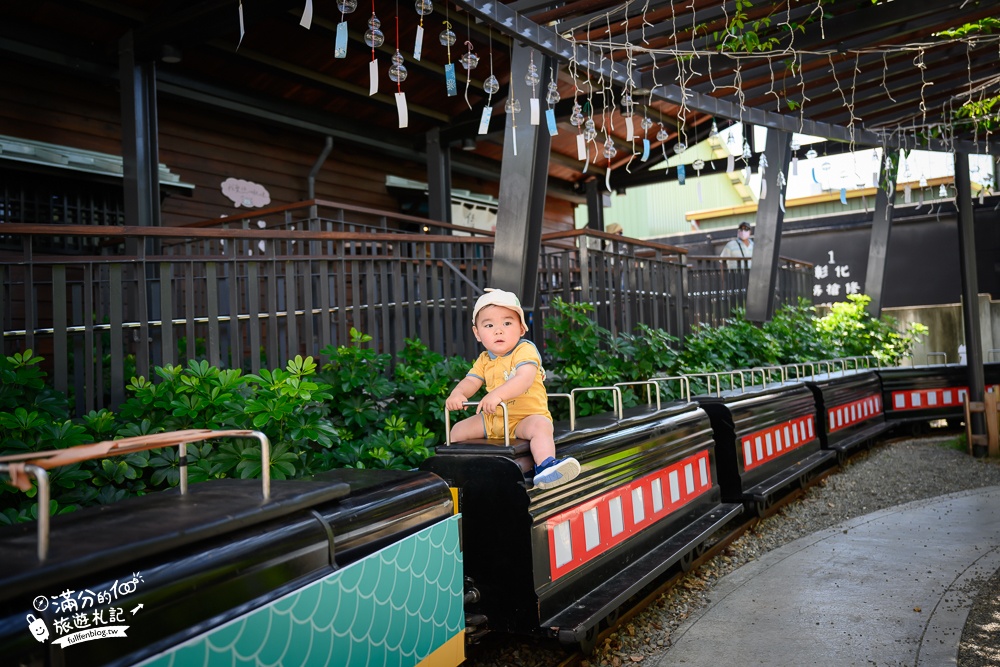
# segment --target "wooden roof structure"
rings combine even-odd
[[[535,51],[543,68],[536,90],[542,111],[552,106],[559,133],[552,137],[548,174],[551,192],[581,192],[583,182],[598,177],[619,190],[650,180],[649,170],[682,144],[690,145],[734,120],[823,137],[841,144],[1000,153],[987,130],[998,125],[998,105],[985,104],[969,118],[968,102],[986,102],[1000,93],[996,66],[1000,36],[983,30],[961,31],[965,24],[986,20],[996,29],[997,5],[989,0],[751,0],[690,0],[681,4],[654,0],[582,0],[575,2],[540,0],[435,2],[431,13],[421,18],[412,1],[359,3],[352,13],[342,13],[333,0],[39,0],[6,4],[0,24],[0,50],[7,58],[43,63],[96,79],[118,78],[123,41],[129,34],[137,59],[156,60],[157,94],[179,96],[218,108],[319,132],[389,157],[423,156],[428,132],[436,128],[443,143],[475,149],[452,153],[452,169],[474,175],[498,177],[505,138],[504,107],[510,82],[520,83],[527,72],[510,72],[512,40]],[[400,130],[393,84],[385,75],[397,46],[409,73],[398,89],[406,95],[409,126]],[[588,161],[579,160],[577,135],[582,129],[571,122],[575,106],[595,123],[596,137],[588,146]],[[385,42],[373,50],[363,39],[373,12],[380,20]],[[369,68],[374,54],[381,72],[379,93],[369,94]],[[346,21],[346,57],[335,54],[337,26]],[[445,65],[456,64],[457,94],[447,95]],[[450,51],[438,41],[446,20],[457,37]],[[489,103],[494,115],[488,134],[478,134],[483,109]],[[479,65],[467,72],[459,61],[469,50],[479,55]],[[424,35],[420,61],[413,59],[415,37],[422,20]],[[498,79],[499,91],[490,97],[483,89],[490,72]],[[559,102],[545,102],[551,75],[556,79]],[[517,124],[528,124],[528,99],[521,98]],[[604,157],[604,143],[615,146],[615,157]],[[631,135],[622,111],[633,112]],[[311,12],[311,27],[302,27],[307,6]],[[643,139],[649,140],[649,156],[643,161]]]

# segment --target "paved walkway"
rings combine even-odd
[[[891,666],[938,667],[955,664],[963,627],[979,585],[1000,569],[1000,486],[915,502],[863,516],[799,539],[769,553],[723,578],[716,586],[710,605],[701,613],[693,616],[677,631],[674,645],[655,667],[735,665],[801,666]]]

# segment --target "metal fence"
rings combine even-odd
[[[687,268],[689,316],[688,327],[700,324],[718,326],[728,319],[734,308],[746,308],[746,296],[751,260],[689,255],[687,259]],[[775,306],[797,303],[799,297],[810,298],[810,277],[812,273],[812,264],[788,258],[780,257],[778,277],[775,287]]]
[[[0,225],[6,251],[0,257],[0,318],[3,355],[30,348],[45,358],[55,389],[73,394],[78,414],[122,403],[127,381],[134,375],[150,376],[152,367],[202,358],[219,367],[238,367],[250,372],[280,366],[297,354],[319,356],[322,348],[349,344],[352,327],[372,336],[375,349],[395,355],[409,338],[419,338],[434,352],[471,358],[481,351],[471,331],[471,308],[482,289],[490,285],[493,245],[492,234],[447,235],[448,227],[417,219],[384,221],[350,232],[359,224],[307,211],[304,219],[293,209],[259,212],[216,224],[180,228],[74,225]],[[724,291],[706,281],[713,271],[686,264],[683,250],[581,230],[544,236],[540,259],[538,300],[533,312],[532,335],[541,349],[553,298],[594,304],[598,324],[614,331],[632,332],[639,322],[682,336],[690,322],[708,321],[741,300],[737,284]],[[87,254],[40,254],[36,248],[52,249],[55,239],[70,246],[98,248]],[[785,291],[805,295],[806,282],[785,278]],[[417,234],[392,229],[401,224],[420,224]],[[728,274],[718,266],[716,279]]]

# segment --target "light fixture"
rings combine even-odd
[[[182,58],[181,50],[177,47],[171,44],[165,44],[161,46],[160,57],[161,61],[165,63],[174,64],[181,62]]]
[[[463,151],[474,151],[477,147],[477,143],[475,139],[471,138],[463,139],[461,147]]]

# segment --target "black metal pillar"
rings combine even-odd
[[[588,215],[588,221],[587,228],[600,231],[604,231],[605,227],[604,220],[604,195],[602,191],[602,184],[596,179],[591,179],[585,183],[586,191],[586,199]]]
[[[877,318],[881,313],[887,251],[889,245],[894,206],[899,159],[898,154],[890,161],[890,167],[886,169],[885,158],[880,171],[879,186],[877,191],[871,231],[869,252],[864,291],[871,299],[867,309],[871,316]],[[888,155],[888,149],[884,149],[883,156]]]
[[[446,144],[442,144],[441,139],[440,128],[434,127],[426,133],[428,200],[428,217],[433,220],[452,223],[451,196],[451,164],[450,147]]]
[[[155,65],[152,61],[140,62],[136,57],[132,33],[128,32],[120,39],[119,64],[123,159],[124,197],[126,225],[160,226],[158,131],[156,103]]]
[[[530,309],[535,306],[538,277],[538,264],[547,182],[550,146],[550,137],[544,123],[533,127],[529,121],[529,101],[532,91],[521,76],[511,76],[512,95],[521,102],[522,111],[514,117],[507,114],[499,194],[499,204],[491,285],[514,292],[519,295],[523,308]],[[526,72],[530,62],[532,49],[515,42],[512,48],[512,72]],[[534,62],[542,76],[537,88],[544,97],[549,75],[548,59],[535,52]]]
[[[958,210],[958,228],[963,309],[963,319],[967,360],[968,400],[972,402],[983,402],[985,383],[979,312],[974,223],[968,153],[955,152],[956,205]],[[985,436],[986,431],[983,413],[975,413],[970,416],[972,437]],[[973,455],[980,457],[988,455],[984,438],[983,444],[973,444]]]
[[[746,316],[749,321],[758,322],[768,321],[773,316],[776,287],[780,262],[780,240],[783,215],[782,205],[786,189],[787,169],[790,159],[790,133],[768,128],[764,155],[766,162],[763,177],[766,187],[766,197],[759,200],[756,217],[754,247],[747,291]]]

